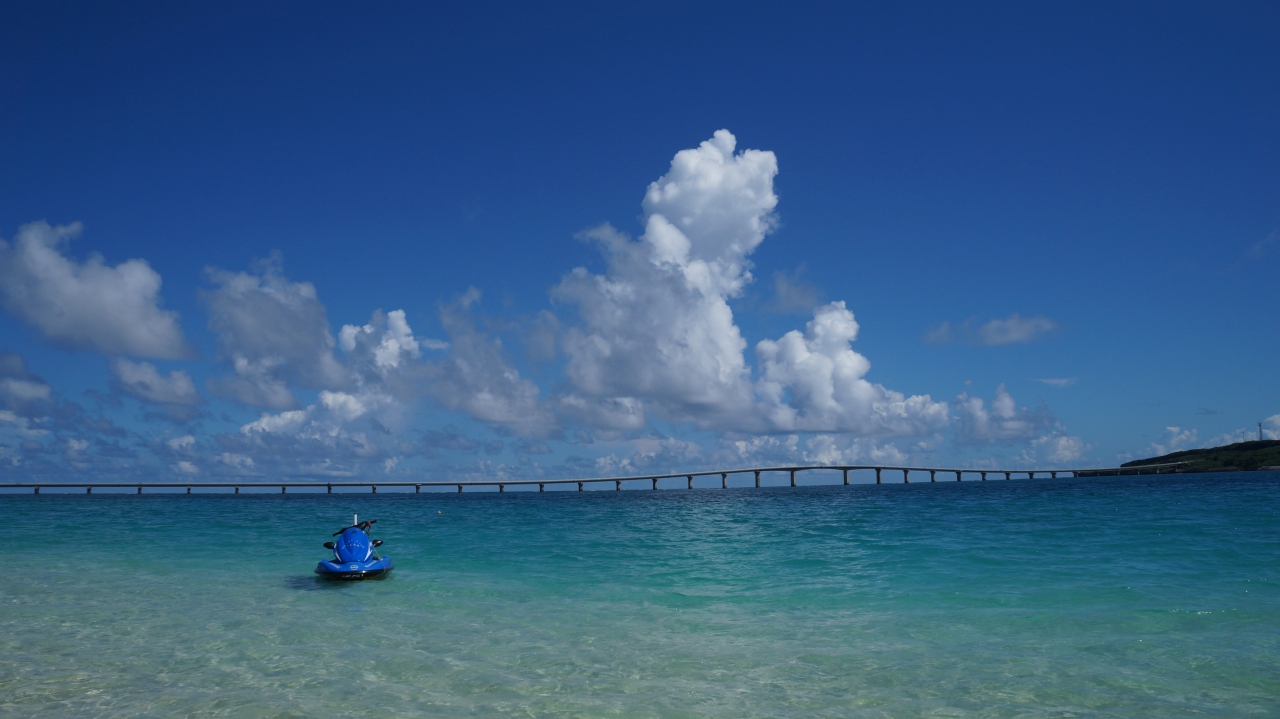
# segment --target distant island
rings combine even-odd
[[[1177,462],[1189,463],[1178,468],[1177,472],[1242,471],[1280,469],[1280,440],[1260,440],[1243,442],[1212,448],[1185,450],[1151,458],[1131,461],[1120,466],[1129,468]]]

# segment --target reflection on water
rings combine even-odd
[[[288,589],[303,591],[319,591],[339,589],[341,585],[339,583],[323,580],[313,573],[308,575],[289,575],[284,577],[283,582],[283,586]]]

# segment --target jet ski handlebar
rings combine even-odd
[[[333,533],[331,536],[337,536],[351,528],[356,528],[361,530],[367,532],[371,525],[377,522],[377,520],[370,520],[347,526]]]

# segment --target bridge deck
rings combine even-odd
[[[1032,478],[1041,474],[1053,479],[1060,475],[1081,476],[1101,476],[1177,472],[1186,461],[1136,467],[1056,469],[983,469],[912,466],[860,465],[815,465],[760,467],[662,474],[649,474],[614,477],[544,479],[501,479],[469,481],[273,481],[231,482],[152,482],[130,483],[106,482],[42,482],[0,483],[0,492],[28,489],[39,495],[41,488],[84,488],[88,494],[95,489],[135,489],[141,495],[144,488],[161,489],[186,489],[188,495],[193,488],[233,489],[238,495],[241,488],[280,488],[283,494],[290,488],[324,488],[331,493],[334,488],[370,488],[375,494],[378,487],[413,487],[417,493],[424,487],[456,487],[460,493],[464,487],[483,488],[497,487],[500,492],[511,486],[538,486],[541,492],[549,485],[576,485],[579,492],[589,485],[614,483],[616,490],[623,490],[623,483],[651,482],[651,489],[657,490],[659,479],[686,478],[688,489],[694,489],[694,478],[720,476],[720,488],[729,488],[728,477],[732,475],[753,474],[755,487],[761,487],[760,476],[766,473],[788,473],[791,487],[797,486],[797,473],[814,471],[838,471],[843,473],[843,484],[849,485],[849,472],[874,470],[877,484],[883,483],[883,472],[902,472],[902,482],[910,483],[912,473],[928,473],[930,482],[937,482],[939,475],[954,475],[954,481],[963,481],[963,475],[977,475],[981,481],[986,481],[988,475],[1003,475],[1004,480],[1012,480],[1016,474]]]

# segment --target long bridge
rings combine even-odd
[[[719,489],[731,488],[729,476],[753,475],[755,488],[761,487],[761,474],[788,474],[790,487],[797,487],[797,475],[802,472],[837,471],[843,473],[843,485],[849,485],[850,471],[874,471],[876,484],[884,483],[884,473],[901,473],[901,483],[911,483],[913,473],[920,477],[927,473],[929,482],[937,482],[940,476],[945,480],[963,481],[964,475],[977,476],[979,481],[988,481],[988,474],[1009,481],[1022,474],[1029,480],[1037,477],[1056,478],[1060,475],[1076,477],[1116,476],[1125,474],[1178,473],[1187,462],[1176,462],[1139,466],[1078,469],[990,469],[919,467],[877,465],[821,465],[781,466],[611,477],[554,479],[502,479],[466,481],[283,481],[223,482],[44,482],[0,483],[0,494],[29,489],[39,495],[42,489],[59,490],[83,488],[88,495],[95,489],[132,490],[141,495],[145,489],[174,491],[184,489],[187,495],[194,489],[232,490],[239,495],[242,489],[279,489],[283,495],[291,488],[317,490],[323,488],[330,494],[335,489],[369,489],[376,495],[379,487],[404,489],[411,486],[417,494],[424,488],[456,488],[460,494],[465,487],[496,489],[504,493],[508,487],[538,487],[538,491],[546,491],[547,486],[576,485],[579,492],[588,486],[614,483],[614,490],[621,491],[625,483],[631,487],[648,481],[652,490],[659,490],[659,480],[684,479],[688,490],[695,489],[695,478],[720,477]],[[737,484],[734,488],[750,486]]]

